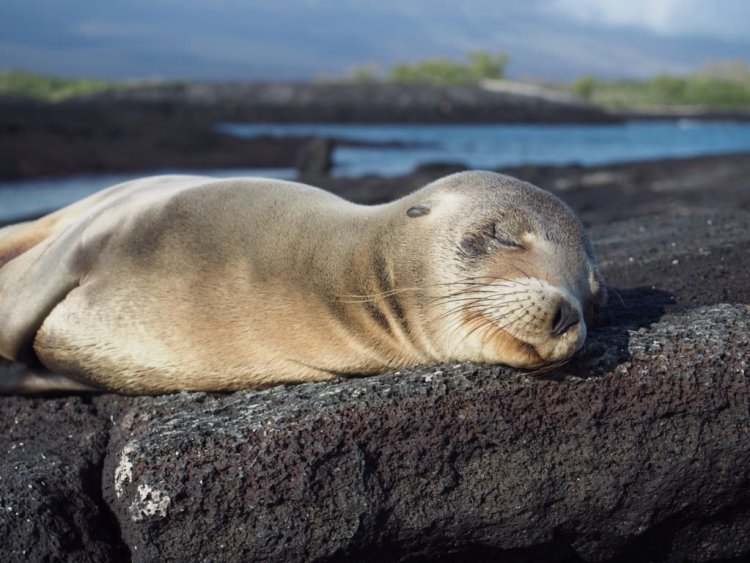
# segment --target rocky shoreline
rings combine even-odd
[[[750,380],[750,274],[750,156],[743,154],[598,167],[527,167],[508,170],[556,192],[580,214],[588,227],[613,296],[583,350],[570,364],[539,377],[497,366],[460,365],[417,367],[379,376],[224,395],[188,394],[138,398],[109,395],[0,399],[0,545],[6,561],[249,560],[280,561],[464,561],[740,561],[750,557]],[[402,178],[321,179],[326,187],[363,203],[390,199],[458,166],[426,167]]]
[[[123,107],[143,111],[181,112],[200,113],[217,121],[241,121],[267,123],[585,123],[613,123],[622,120],[581,100],[556,100],[543,96],[492,90],[478,86],[443,86],[416,84],[330,82],[312,83],[192,83],[126,88],[71,100],[69,106]]]
[[[550,100],[544,97],[493,91],[478,87],[441,87],[418,85],[370,84],[237,84],[186,83],[182,84],[129,88],[52,103],[22,98],[0,97],[0,181],[97,172],[130,172],[147,174],[160,169],[279,168],[296,167],[300,155],[314,139],[308,136],[268,136],[241,139],[216,130],[217,122],[296,123],[570,123],[600,124],[617,123],[632,119],[749,119],[748,112],[718,113],[607,113],[583,102]],[[370,144],[340,138],[328,139],[332,147]]]
[[[527,96],[492,92],[476,87],[443,88],[427,86],[332,84],[188,84],[129,88],[53,103],[17,98],[0,98],[0,181],[101,171],[116,172],[180,168],[260,168],[293,167],[300,152],[311,137],[271,137],[241,139],[216,131],[215,124],[220,122],[343,123],[612,123],[620,120],[584,103],[565,103]],[[333,143],[352,145],[351,139],[330,139]]]

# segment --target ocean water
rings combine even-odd
[[[0,183],[0,226],[6,223],[44,214],[69,204],[110,186],[150,174],[133,172],[133,173],[86,174],[63,177],[47,177],[35,179]],[[294,178],[294,171],[290,169],[229,169],[207,170],[166,169],[152,172],[155,174],[192,174],[218,177],[259,176],[289,179]]]
[[[610,125],[408,125],[220,124],[219,130],[238,136],[251,137],[265,134],[276,135],[318,135],[364,141],[386,142],[395,141],[415,145],[407,148],[355,147],[339,147],[334,152],[334,174],[348,176],[368,174],[395,175],[407,173],[419,164],[430,162],[460,162],[472,168],[494,168],[527,164],[578,164],[591,165],[618,162],[743,151],[750,151],[750,123],[681,120],[677,121],[644,121]]]
[[[367,142],[397,142],[406,144],[406,148],[364,147],[339,147],[334,152],[334,175],[357,176],[366,174],[395,175],[406,173],[419,164],[434,162],[461,162],[472,168],[494,168],[525,164],[596,164],[743,151],[750,151],[750,123],[681,121],[637,122],[614,125],[399,125],[263,124],[219,124],[216,128],[231,134],[246,137],[262,135],[322,135]],[[65,205],[101,189],[145,174],[101,174],[0,183],[0,223],[47,212]],[[224,177],[248,175],[293,178],[295,172],[290,169],[234,169],[230,170],[161,170],[153,173],[193,173]]]

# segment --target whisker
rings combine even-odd
[[[465,291],[457,292],[433,298],[432,302],[439,302],[443,300],[454,298],[486,298],[494,296],[501,296],[503,297],[520,294],[525,294],[529,292],[523,290],[508,292],[498,292],[495,290],[473,290],[471,291]]]
[[[618,291],[617,290],[613,288],[608,286],[607,289],[609,291],[616,295],[623,307],[623,308],[627,309],[628,307]]]
[[[482,296],[480,297],[474,296],[460,297],[456,296],[441,302],[442,305],[457,303],[476,302],[480,302],[485,304],[489,307],[496,305],[504,305],[509,303],[526,302],[533,299],[529,296],[524,297],[523,294],[519,295],[515,294],[504,294],[500,296],[504,299],[495,299]]]
[[[530,299],[519,299],[504,301],[500,302],[496,301],[488,303],[483,299],[467,303],[460,302],[454,307],[440,314],[436,319],[442,319],[461,312],[466,312],[479,311],[485,313],[485,316],[492,318],[493,321],[497,322],[497,320],[489,311],[490,307],[494,305],[503,305],[505,306],[523,303]],[[523,306],[509,311],[505,310],[501,311],[503,316],[510,314],[514,311],[520,310]]]
[[[348,294],[337,301],[344,303],[364,303],[373,301],[381,298],[409,292],[422,292],[441,287],[449,287],[453,286],[459,288],[466,287],[481,288],[479,289],[472,289],[473,292],[483,291],[489,293],[493,291],[492,286],[508,287],[512,287],[514,284],[524,286],[529,284],[514,279],[495,276],[471,276],[463,279],[451,282],[445,282],[420,286],[401,288],[396,288],[388,291],[369,294]],[[463,289],[457,289],[456,294],[462,293]]]
[[[481,311],[495,323],[502,322],[494,313],[499,313],[503,319],[508,315],[524,308],[523,304],[533,300],[531,296],[520,297],[516,295],[502,297],[513,297],[508,299],[487,299],[483,297],[477,298],[457,298],[445,303],[454,306],[437,316],[438,320],[460,312],[464,312]],[[492,311],[492,309],[500,307],[500,311]],[[520,305],[519,307],[507,308],[514,305]]]
[[[490,329],[496,326],[498,320],[491,316],[477,314],[476,317],[483,321],[473,328],[461,339],[460,343],[462,343],[478,330],[486,327]],[[506,314],[513,314],[523,309],[523,307],[517,307],[512,310],[507,312]]]
[[[365,303],[374,301],[380,298],[388,297],[399,294],[410,292],[426,291],[431,286],[426,286],[422,287],[400,288],[378,293],[364,295],[352,294],[347,295],[345,298],[338,299],[337,301],[343,303]]]
[[[480,280],[490,280],[489,283],[491,283],[497,280],[509,282],[525,286],[529,284],[526,282],[522,282],[517,278],[507,278],[496,276],[470,276],[464,279],[467,281],[476,282]],[[523,271],[524,276],[529,277]],[[480,282],[485,284],[489,282],[487,282]]]
[[[566,364],[570,361],[570,358],[566,358],[568,359],[561,360],[548,364],[539,364],[536,370],[534,365],[531,371],[526,371],[527,375],[535,376],[550,372]]]

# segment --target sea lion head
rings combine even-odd
[[[439,281],[429,293],[434,315],[427,321],[431,335],[438,341],[437,347],[447,352],[445,359],[479,361],[532,369],[565,361],[583,346],[589,325],[606,302],[607,292],[590,243],[582,225],[570,208],[554,195],[528,183],[493,172],[471,171],[452,175],[439,180],[417,193],[417,201],[411,201],[406,213],[408,221],[423,222],[420,231],[429,233],[433,240],[423,241],[432,270],[426,279]]]

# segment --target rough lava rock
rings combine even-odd
[[[313,384],[219,397],[192,394],[139,400],[115,429],[105,469],[105,494],[122,524],[124,538],[136,560],[312,561],[326,559],[395,560],[493,550],[496,557],[508,551],[578,556],[592,562],[632,556],[681,560],[690,553],[674,550],[673,539],[693,540],[683,529],[703,529],[707,521],[747,506],[750,451],[749,429],[750,309],[744,305],[719,305],[698,309],[632,333],[622,355],[626,358],[599,377],[590,378],[586,363],[606,362],[612,340],[605,331],[589,345],[596,352],[577,362],[565,377],[532,377],[501,368],[469,365],[422,367],[388,375],[333,384]],[[737,556],[750,551],[750,538],[720,525],[702,550],[714,557]]]
[[[750,282],[750,211],[741,205],[708,208],[705,204],[666,207],[670,192],[644,215],[607,224],[611,213],[589,208],[590,231],[612,292],[609,306],[591,332],[584,351],[568,364],[549,373],[527,374],[496,366],[461,365],[418,367],[380,376],[225,395],[190,394],[135,398],[114,396],[0,399],[3,459],[0,463],[0,543],[4,561],[305,560],[498,561],[683,561],[746,560],[750,555]]]
[[[556,101],[544,97],[493,91],[477,86],[441,86],[425,84],[365,83],[208,83],[192,83],[143,86],[97,93],[70,100],[68,107],[120,107],[176,113],[205,113],[217,121],[339,123],[619,123],[621,118],[582,101]]]
[[[4,397],[0,404],[0,547],[3,561],[100,561],[125,560],[128,550],[119,540],[119,525],[102,497],[102,463],[108,444],[110,419],[84,398],[74,397],[52,399]]]

